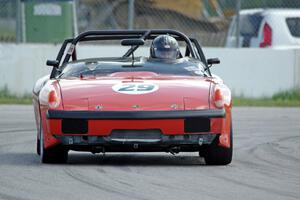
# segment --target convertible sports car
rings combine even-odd
[[[173,154],[181,152],[199,152],[200,157],[204,157],[206,164],[213,165],[228,165],[232,159],[232,128],[231,109],[232,105],[231,92],[219,77],[211,74],[209,67],[220,62],[217,58],[206,59],[197,40],[189,37],[175,30],[155,30],[135,30],[91,31],[85,32],[74,38],[65,40],[55,60],[48,60],[46,64],[53,67],[51,74],[40,79],[36,82],[33,91],[33,98],[37,130],[37,151],[42,163],[62,163],[67,161],[69,150],[86,151],[94,153],[117,152],[168,152]],[[77,59],[78,44],[86,42],[98,44],[104,40],[127,47],[127,52],[117,57],[102,57],[83,59]],[[146,43],[151,41],[150,56],[134,56],[138,49],[145,49],[147,45],[140,47]]]

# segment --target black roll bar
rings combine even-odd
[[[178,31],[173,30],[169,29],[153,29],[151,30],[103,30],[87,31],[80,34],[72,40],[71,45],[69,48],[65,57],[62,64],[63,64],[67,63],[72,55],[74,50],[77,43],[81,41],[89,41],[93,39],[102,40],[107,40],[119,38],[119,39],[123,39],[132,37],[134,38],[135,37],[143,39],[147,39],[151,36],[163,34],[169,34],[174,36],[180,40],[185,41],[190,52],[192,57],[197,58],[197,55],[193,48],[191,40],[184,34]],[[132,47],[126,54],[130,54],[138,47]],[[69,42],[63,44],[65,44],[65,47]],[[62,53],[63,55],[64,51],[64,49]],[[59,54],[60,55],[61,51]]]

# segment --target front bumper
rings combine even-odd
[[[129,120],[144,119],[180,119],[196,117],[211,118],[221,118],[225,117],[225,109],[203,109],[201,110],[185,110],[163,111],[74,111],[52,110],[48,110],[47,115],[47,119],[107,119],[120,120],[125,119]]]
[[[71,149],[78,148],[81,150],[85,148],[90,149],[90,147],[106,147],[117,149],[116,151],[126,151],[126,147],[130,152],[137,145],[139,150],[144,149],[140,147],[145,147],[151,151],[168,149],[173,146],[181,146],[179,147],[189,146],[186,151],[199,149],[199,145],[206,144],[211,144],[214,139],[222,133],[225,116],[225,109],[204,109],[202,110],[159,111],[76,111],[48,110],[46,114],[47,118],[47,125],[49,132],[56,144],[63,144]],[[115,132],[119,133],[118,138],[113,135]]]
[[[215,121],[225,118],[225,109],[204,109],[202,110],[191,110],[169,111],[75,111],[53,110],[47,110],[47,117],[52,134],[82,134],[106,136],[112,133],[113,130],[130,130],[153,129],[160,129],[164,135],[173,135],[193,133],[207,133],[209,132],[220,133],[220,129],[218,130],[214,129],[219,123]]]

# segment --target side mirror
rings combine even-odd
[[[220,60],[217,58],[211,58],[207,59],[207,64],[210,65],[216,64],[220,64]]]
[[[121,45],[126,46],[137,46],[144,45],[145,41],[142,39],[124,39],[121,41]]]
[[[52,66],[57,68],[59,64],[59,61],[55,60],[47,60],[46,65],[48,66]]]

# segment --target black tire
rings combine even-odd
[[[68,150],[62,147],[63,146],[58,146],[46,149],[44,147],[44,137],[43,132],[41,127],[40,136],[39,147],[40,147],[39,151],[40,155],[40,159],[41,163],[66,163],[68,158]]]
[[[39,156],[40,154],[40,141],[37,136],[36,145],[36,152]]]
[[[231,126],[230,141],[230,148],[225,148],[218,145],[218,136],[211,145],[207,146],[200,150],[200,155],[203,156],[207,165],[226,165],[230,164],[232,160],[233,150],[233,133],[232,128]],[[201,151],[202,149],[202,153]]]

